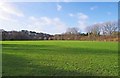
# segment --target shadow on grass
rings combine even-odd
[[[97,49],[91,48],[93,49],[89,48],[73,48],[65,47],[54,45],[35,45],[19,44],[3,44],[3,60],[2,58],[3,64],[2,62],[3,66],[3,76],[96,76],[99,74],[91,72],[79,71],[66,70],[62,68],[58,68],[54,66],[48,65],[38,64],[34,63],[30,60],[26,59],[26,57],[21,55],[16,54],[15,56],[15,53],[21,52],[19,53],[23,53],[23,52],[27,54],[28,53],[32,54],[31,55],[35,53],[37,54],[41,53],[39,54],[43,53],[47,55],[52,54],[62,54],[62,53],[66,55],[69,54],[91,54],[104,55],[113,54],[117,54],[117,52],[115,51],[110,50],[106,49]],[[45,61],[50,62],[50,61],[45,59],[43,60],[43,59],[40,61]],[[13,51],[13,55],[12,53]]]
[[[26,59],[21,56],[18,56],[10,54],[3,54],[3,64],[2,62],[3,68],[3,73],[2,71],[3,76],[91,76],[98,75],[93,73],[89,72],[91,73],[85,72],[80,72],[68,70],[65,70],[61,68],[60,70],[60,68],[58,69],[57,67],[46,65],[34,64],[33,65],[31,61]]]
[[[60,53],[69,54],[94,54],[105,55],[112,54],[116,54],[119,52],[112,50],[106,49],[102,49],[88,48],[80,48],[82,47],[77,48],[65,47],[54,45],[34,45],[20,44],[3,44],[3,53],[5,49],[6,52],[8,50],[9,51],[13,50],[11,51],[22,52],[33,52],[34,53],[35,52],[40,53],[44,53],[48,52],[48,53],[52,52],[60,54],[58,53],[62,54]]]

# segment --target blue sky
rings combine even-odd
[[[6,3],[1,3],[0,6],[0,28],[7,30],[24,30],[22,29],[28,30],[40,32],[43,32],[52,34],[63,33],[69,27],[77,27],[79,28],[81,32],[85,32],[85,28],[90,25],[97,23],[100,23],[108,21],[116,21],[118,18],[118,3],[116,2],[11,2],[13,3],[8,2]]]

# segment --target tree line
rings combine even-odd
[[[23,30],[19,31],[6,31],[2,29],[3,30],[0,30],[2,33],[2,40],[48,40],[48,38],[52,36],[53,35],[51,35],[44,33],[38,33],[34,31]]]
[[[111,21],[107,22],[94,24],[90,26],[87,26],[86,29],[87,32],[85,33],[81,33],[79,29],[80,28],[75,27],[69,28],[67,28],[65,33],[52,35],[45,33],[38,33],[34,31],[23,30],[19,31],[6,31],[2,29],[0,31],[2,35],[2,40],[99,40],[104,41],[102,40],[111,41],[118,41],[119,29],[118,22],[114,21],[110,22]]]
[[[119,29],[118,24],[118,22],[114,21],[113,22],[109,21],[110,22],[98,23],[91,26],[88,26],[86,29],[88,33],[96,35],[100,35],[101,34],[102,35],[113,36],[118,34],[119,30],[117,29]]]

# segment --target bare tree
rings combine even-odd
[[[73,28],[69,28],[66,30],[66,34],[78,34],[79,32],[79,28],[75,27],[71,27]]]
[[[95,36],[100,35],[101,31],[101,25],[102,24],[98,23],[87,27],[86,30],[89,34],[91,34]]]
[[[92,30],[93,34],[98,35],[100,35],[101,31],[101,24],[99,22],[98,24],[94,24]]]
[[[118,32],[120,32],[120,18],[118,21]]]
[[[64,38],[68,40],[78,40],[79,39],[80,31],[79,33],[79,28],[75,27],[71,27],[73,28],[69,28],[67,29],[65,35],[64,33]]]
[[[116,22],[105,22],[104,24],[103,22],[102,30],[104,35],[112,35],[116,32],[118,31],[118,23]]]
[[[87,26],[86,28],[86,32],[89,33],[91,33],[91,29],[92,27],[91,26]]]

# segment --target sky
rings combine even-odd
[[[55,34],[64,33],[68,27],[75,27],[79,28],[81,32],[86,32],[85,28],[88,26],[92,25],[92,24],[105,22],[110,21],[117,21],[118,17],[118,3],[116,2],[71,2],[65,1],[67,2],[1,2],[0,5],[0,29],[3,29],[8,31],[13,30],[18,30],[16,31],[25,30],[34,31],[38,32],[42,32],[51,34]]]

